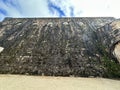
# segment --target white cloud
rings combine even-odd
[[[25,0],[18,0],[19,3],[21,7],[21,14],[24,16],[49,16],[49,11],[47,5],[47,0],[30,0],[25,3]]]
[[[12,6],[11,4],[0,1],[0,10],[1,8],[5,10],[6,13],[7,11],[7,15],[2,15],[4,14],[0,13],[0,18],[2,21],[3,17],[7,16],[12,17],[41,17],[39,16],[44,17],[52,16],[50,13],[50,12],[47,5],[47,0],[29,0],[31,1],[23,0],[16,0],[18,1],[14,0],[13,1],[14,3],[14,1],[18,2],[14,4],[16,4],[16,6]]]
[[[119,6],[120,2],[119,0],[50,0],[53,1],[55,4],[56,5],[62,8],[68,17],[69,15],[70,17],[70,12],[71,12],[69,7],[73,7],[74,11],[73,10],[74,16],[79,17],[102,17],[100,16],[107,17],[114,17],[119,18],[120,16],[120,10],[119,12],[120,4]],[[60,2],[55,2],[58,1]]]
[[[12,17],[16,16],[20,16],[20,14],[18,10],[14,7],[8,3],[9,4],[6,4],[1,1],[0,2],[0,9],[4,9],[5,11],[6,13],[7,11],[7,16],[14,16]],[[0,12],[0,14],[1,14],[1,13]]]
[[[65,14],[65,16],[70,17],[71,15],[71,11],[72,5],[70,1],[71,0],[48,0],[51,2],[62,10]]]
[[[3,0],[1,1],[0,2],[0,8],[4,9],[7,13],[7,15],[2,15],[0,12],[0,19],[1,19],[6,16],[19,17],[51,17],[60,16],[60,11],[58,11],[54,9],[54,12],[50,11],[50,7],[48,7],[49,2],[50,2],[63,12],[64,16],[70,17],[68,16],[83,17],[92,17],[105,16],[120,17],[120,14],[119,7],[120,9],[119,0],[28,0],[30,1],[24,0],[13,0],[14,4],[17,4],[17,7],[10,5],[12,4],[7,3],[7,4],[2,2]],[[9,2],[12,0],[8,0]]]
[[[109,16],[116,17],[120,17],[120,12],[119,11],[120,5],[119,4],[119,0],[70,0],[71,4],[74,6],[75,10],[74,12],[76,16],[85,16],[89,17],[102,16]],[[82,11],[82,12],[80,15],[79,12]]]

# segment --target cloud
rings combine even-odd
[[[54,3],[49,2],[48,5],[49,9],[53,15],[57,15],[61,17],[64,16],[65,16],[65,14],[63,10],[62,11],[61,7],[58,6],[53,4]]]
[[[119,1],[120,0],[28,0],[0,0],[0,20],[3,20],[3,18],[8,16],[11,17],[90,17],[105,16],[120,17],[120,14],[118,9],[120,8]]]
[[[74,16],[74,8],[70,2],[70,0],[48,0],[49,2],[48,1],[49,5],[49,9],[54,8],[55,10],[55,7],[58,13],[58,16],[60,13],[60,16],[68,16],[66,17]]]
[[[95,17],[102,16],[107,17],[105,16],[109,17],[107,16],[115,17],[119,18],[120,16],[119,7],[120,9],[119,0],[70,0],[70,2],[73,6],[74,8],[74,12],[75,16],[90,17]],[[80,12],[81,10],[81,14]]]
[[[11,0],[1,0],[0,3],[0,20],[1,20],[5,19],[3,18],[7,16],[15,17],[19,17],[20,16],[20,12],[18,10],[18,6],[15,7],[12,2],[8,2]]]
[[[44,17],[52,16],[49,12],[47,0],[32,0],[28,1],[24,0],[1,0],[0,3],[0,20],[1,20],[5,17],[7,16],[12,17],[41,17],[39,16]]]
[[[36,17],[40,16],[44,17],[45,16],[49,16],[49,10],[47,5],[47,3],[48,5],[47,0],[32,0],[25,2],[25,0],[18,0],[18,1],[21,6],[21,15],[24,16],[28,16],[32,17],[32,16]],[[50,16],[51,16],[51,15],[50,14]]]
[[[69,2],[68,4],[69,0],[32,0],[28,1],[22,0],[1,0],[0,3],[0,20],[1,20],[5,17],[9,16],[10,17],[63,17],[67,16],[69,17],[74,15],[74,7],[72,7],[72,6]]]

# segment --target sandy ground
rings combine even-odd
[[[0,90],[120,90],[120,80],[103,79],[101,78],[82,78],[66,77],[50,77],[34,76],[30,76],[14,75],[0,75]]]

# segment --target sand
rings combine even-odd
[[[101,78],[84,78],[68,77],[50,77],[36,76],[32,76],[16,75],[0,75],[0,90],[120,90],[120,80],[105,79]]]

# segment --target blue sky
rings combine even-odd
[[[120,6],[119,0],[0,0],[0,21],[4,19],[6,17],[97,17],[102,16],[107,17],[105,16],[110,17],[108,16],[119,18],[120,16],[119,10]]]

